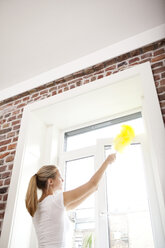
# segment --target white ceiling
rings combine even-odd
[[[1,0],[0,3],[0,84],[0,90],[7,88],[29,79],[49,70],[53,69],[87,55],[98,50],[114,44],[165,23],[165,0],[85,0],[81,1],[75,0],[64,1],[50,0]]]

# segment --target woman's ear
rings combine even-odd
[[[50,178],[48,180],[48,185],[52,185],[53,184],[53,180],[54,179]]]

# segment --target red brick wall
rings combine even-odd
[[[165,123],[165,38],[163,40],[156,42],[117,57],[92,66],[59,79],[52,82],[36,88],[0,102],[0,231],[2,228],[2,224],[4,216],[10,182],[12,171],[19,132],[23,109],[28,104],[63,92],[85,84],[93,82],[98,79],[102,78],[126,69],[135,65],[150,61],[154,77],[163,117]]]

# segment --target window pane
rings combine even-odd
[[[74,227],[73,248],[78,248],[83,247],[83,243],[89,238],[92,233],[92,238],[93,240],[95,229],[95,202],[94,195],[92,195],[89,197],[75,209],[69,213],[70,218],[74,223]],[[93,174],[94,172],[94,157],[92,156],[93,157],[88,157],[66,162],[66,171],[65,190],[70,190],[75,188],[87,182]]]
[[[152,233],[150,217],[147,196],[144,174],[143,167],[143,161],[141,152],[141,148],[140,144],[136,144],[127,147],[122,155],[117,154],[117,158],[115,163],[109,167],[106,174],[107,176],[107,189],[109,221],[110,243],[110,248],[118,248],[116,247],[125,248],[154,248]],[[105,147],[106,157],[110,151],[110,146],[109,148]]]
[[[80,134],[72,136],[67,138],[67,151],[78,149],[88,146],[96,145],[96,140],[99,139],[103,139],[108,137],[112,137],[112,138],[118,134],[121,130],[121,126],[123,123],[118,123],[120,124],[117,124],[98,129]],[[124,125],[125,124],[130,125],[134,128],[136,135],[137,135],[144,132],[144,130],[142,118],[137,118],[139,119],[135,119],[128,121],[124,122]]]

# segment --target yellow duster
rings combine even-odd
[[[135,137],[135,135],[134,131],[132,127],[128,125],[122,125],[121,133],[117,135],[113,142],[114,149],[118,152],[122,153],[125,147],[129,145],[134,137]]]

